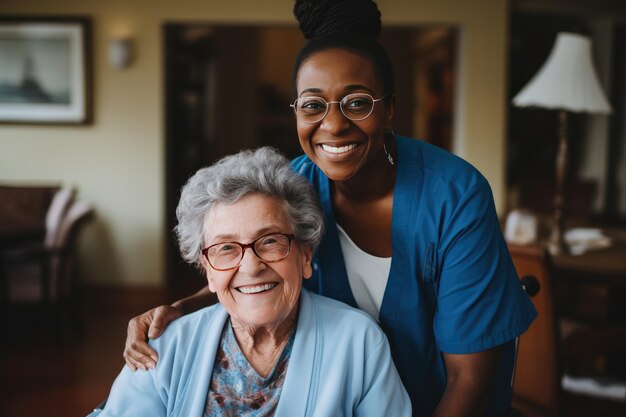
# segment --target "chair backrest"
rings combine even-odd
[[[0,231],[9,235],[13,233],[20,235],[24,232],[45,232],[45,217],[54,195],[61,188],[58,186],[21,186],[13,185],[9,186],[0,184]]]
[[[54,249],[59,250],[66,250],[68,246],[73,245],[76,234],[81,224],[93,216],[94,212],[92,205],[84,201],[74,201],[67,210],[62,220],[55,240],[53,244]]]
[[[533,276],[538,280],[540,287],[539,292],[531,299],[538,313],[537,317],[526,332],[520,337],[518,349],[515,379],[513,386],[513,394],[515,399],[547,416],[559,416],[559,410],[561,369],[560,369],[558,323],[556,312],[555,296],[550,256],[545,249],[535,246],[524,246],[508,245],[518,275],[522,280],[527,276]]]
[[[91,219],[94,215],[94,210],[90,203],[83,201],[74,201],[67,210],[60,224],[56,238],[49,249],[51,253],[49,260],[51,298],[65,297],[74,285],[75,251],[75,245],[80,230],[83,224]]]
[[[73,201],[74,195],[74,190],[70,187],[64,187],[56,192],[54,195],[46,213],[45,226],[46,224],[46,232],[44,242],[45,247],[49,248],[53,247],[55,242],[58,238],[58,234],[67,211]]]

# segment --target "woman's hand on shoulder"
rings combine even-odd
[[[127,336],[123,356],[128,367],[133,371],[140,369],[145,370],[155,368],[158,360],[158,355],[156,351],[149,346],[147,342],[148,338],[153,339],[157,338],[162,334],[164,329],[174,320],[182,316],[183,312],[180,308],[170,305],[162,305],[146,312],[131,319],[128,324],[127,331]]]

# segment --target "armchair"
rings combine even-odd
[[[56,192],[48,208],[45,221],[46,231],[43,241],[35,241],[21,242],[15,246],[5,247],[0,251],[0,270],[4,308],[9,309],[18,305],[34,306],[46,310],[49,318],[53,320],[58,340],[61,340],[65,316],[70,317],[76,328],[80,330],[82,326],[79,310],[76,270],[76,244],[78,236],[84,224],[94,217],[94,211],[90,204],[83,201],[74,201],[74,193],[72,189],[64,188]]]

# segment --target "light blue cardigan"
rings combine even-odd
[[[411,417],[410,401],[393,363],[386,337],[374,321],[365,313],[337,301],[314,294],[303,289],[300,298],[300,308],[295,339],[284,385],[275,416],[280,417],[318,416]],[[127,416],[140,417],[151,416],[202,417],[218,343],[229,314],[218,304],[181,318],[172,323],[161,337],[149,343],[159,352],[159,362],[155,370],[131,372],[126,365],[115,381],[104,410],[95,410],[89,417]]]

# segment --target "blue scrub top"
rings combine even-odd
[[[414,416],[430,416],[443,395],[446,383],[446,373],[442,352],[455,354],[472,353],[507,344],[491,394],[486,416],[504,416],[509,409],[511,400],[511,380],[515,358],[515,338],[526,330],[536,315],[536,311],[520,284],[501,232],[488,182],[475,168],[461,158],[425,142],[397,136],[396,145],[398,153],[392,217],[392,262],[378,320],[389,340],[396,366],[412,401]],[[325,236],[313,259],[314,275],[303,285],[318,293],[357,306],[349,284],[334,217],[329,179],[307,156],[301,156],[292,161],[293,168],[311,182],[318,192],[327,224]]]

